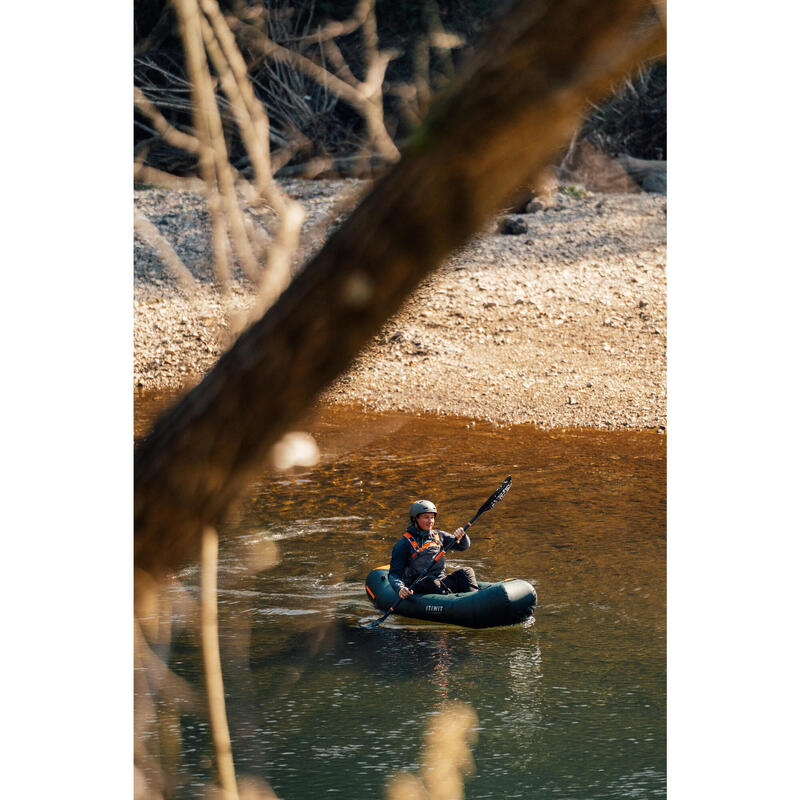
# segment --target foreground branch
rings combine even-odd
[[[217,576],[218,562],[218,537],[215,529],[206,526],[202,535],[201,580],[201,639],[206,688],[212,734],[216,755],[220,783],[226,800],[238,800],[238,795],[229,728],[225,706],[224,686],[219,645]]]
[[[151,571],[170,569],[197,556],[202,526],[219,523],[262,468],[270,445],[296,420],[325,386],[346,369],[361,348],[429,272],[487,222],[513,192],[547,166],[581,120],[587,101],[598,101],[639,61],[664,51],[664,31],[651,4],[637,0],[566,0],[552,5],[526,0],[516,3],[479,50],[469,71],[434,105],[403,156],[281,296],[276,304],[235,343],[203,381],[162,416],[135,454],[135,565]]]

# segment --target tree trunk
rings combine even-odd
[[[170,570],[197,556],[203,525],[218,525],[263,466],[269,447],[306,409],[323,388],[347,368],[356,354],[426,275],[489,220],[518,187],[534,179],[578,126],[588,101],[599,102],[635,63],[664,51],[664,32],[653,4],[639,0],[560,0],[552,3],[517,1],[487,36],[470,67],[432,107],[428,117],[412,137],[400,159],[266,313],[244,333],[202,381],[159,419],[135,453],[135,565],[152,572]]]

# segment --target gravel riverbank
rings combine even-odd
[[[321,400],[330,404],[354,404],[370,409],[453,415],[503,424],[531,423],[544,428],[570,427],[666,429],[666,197],[655,194],[557,193],[543,208],[499,218],[430,276]],[[202,196],[183,191],[144,189],[135,191],[135,203],[167,238],[200,283],[191,295],[179,290],[149,246],[135,237],[134,332],[134,386],[138,392],[172,392],[193,384],[215,363],[227,338],[225,308],[213,285],[208,218]],[[319,246],[326,220],[341,198],[362,188],[357,180],[337,181],[283,181],[284,189],[304,205],[309,215],[304,228],[307,253]],[[243,311],[251,300],[250,284],[240,275],[234,282],[232,306]],[[497,232],[503,220],[514,234]]]

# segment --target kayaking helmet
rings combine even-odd
[[[412,503],[410,510],[410,519],[412,523],[415,523],[418,516],[424,513],[430,513],[437,514],[437,510],[435,504],[428,500],[420,500]]]

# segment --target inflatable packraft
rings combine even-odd
[[[365,591],[374,606],[385,613],[394,605],[395,613],[402,616],[478,628],[508,625],[520,622],[531,616],[536,602],[536,592],[532,585],[521,579],[508,579],[496,583],[478,582],[480,590],[466,593],[413,595],[401,601],[388,582],[388,565],[373,569],[366,578]]]

